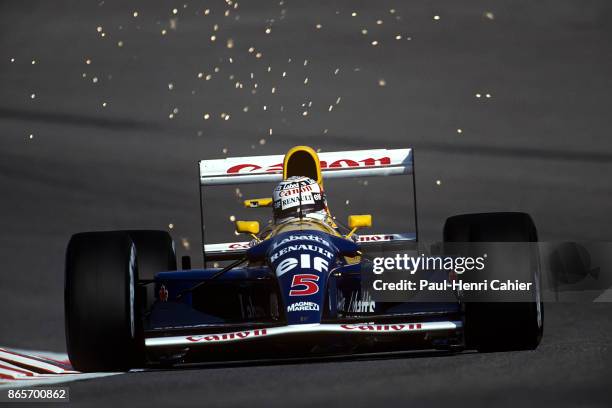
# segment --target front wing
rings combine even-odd
[[[345,324],[331,324],[327,323],[315,324],[291,325],[277,327],[261,328],[239,331],[220,333],[211,333],[199,335],[187,335],[164,337],[154,337],[145,339],[146,348],[154,348],[180,346],[191,346],[259,340],[290,335],[306,335],[318,333],[336,333],[359,335],[388,335],[412,333],[423,333],[446,332],[453,333],[461,329],[464,324],[460,321],[435,321],[433,322],[403,323],[387,323],[383,324],[369,323]]]

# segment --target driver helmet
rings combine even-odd
[[[273,192],[273,215],[275,223],[283,222],[287,220],[302,217],[315,218],[324,221],[327,215],[327,206],[324,192],[318,183],[314,180],[310,178],[302,176],[293,176],[284,180],[277,185]]]

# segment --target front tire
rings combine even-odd
[[[68,245],[66,258],[65,281],[65,310],[67,347],[70,360],[75,369],[83,372],[104,371],[123,371],[144,365],[142,337],[139,312],[140,308],[136,303],[136,284],[138,280],[135,244],[126,232],[90,232],[73,235]]]
[[[465,333],[466,347],[483,351],[530,350],[537,348],[543,335],[543,305],[540,292],[539,262],[537,248],[529,248],[527,254],[520,259],[514,260],[512,278],[525,282],[531,282],[533,289],[530,293],[533,300],[528,302],[465,302]],[[444,227],[444,242],[537,242],[537,230],[530,216],[525,213],[488,213],[460,215],[448,218]],[[509,269],[505,258],[500,256],[487,260],[494,263],[487,268],[493,273]]]

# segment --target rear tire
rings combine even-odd
[[[533,301],[527,302],[465,302],[465,333],[466,347],[483,351],[528,350],[537,348],[543,335],[543,305],[540,294],[540,275],[537,249],[530,248],[524,259],[516,260],[517,267],[512,271],[512,278],[533,283]],[[537,230],[530,216],[525,213],[488,213],[460,215],[448,218],[444,227],[444,242],[537,242]],[[507,269],[508,265],[486,264],[489,271]],[[500,256],[486,261],[500,262],[504,261]]]
[[[139,308],[136,300],[135,289],[138,278],[138,271],[136,261],[136,249],[129,235],[124,232],[90,232],[73,235],[68,245],[66,258],[65,281],[65,310],[67,347],[70,360],[75,369],[83,372],[102,371],[122,371],[144,365],[142,340]]]

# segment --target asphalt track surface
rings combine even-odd
[[[201,158],[243,155],[281,153],[294,144],[309,144],[327,151],[380,147],[416,147],[420,234],[427,240],[439,239],[445,217],[458,213],[503,210],[527,211],[534,216],[542,240],[610,240],[612,93],[612,6],[606,1],[378,1],[374,2],[280,1],[244,2],[226,18],[224,1],[106,1],[3,1],[0,5],[0,288],[0,346],[64,352],[63,315],[63,256],[68,237],[76,231],[133,228],[171,229],[182,254],[191,254],[198,264],[199,231],[196,162]],[[610,406],[612,307],[608,304],[547,304],[545,336],[538,351],[442,356],[428,354],[205,366],[181,370],[145,372],[71,383],[71,398],[74,405],[129,404],[134,406],[196,404],[211,406],[365,406],[406,405]],[[210,201],[211,228],[229,230],[227,203]],[[400,211],[378,215],[374,218],[404,217]]]

